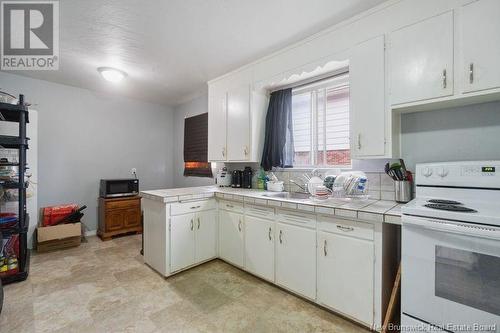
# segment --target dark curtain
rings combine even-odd
[[[293,144],[292,99],[292,88],[274,92],[271,94],[266,117],[265,138],[264,146],[261,164],[262,168],[267,171],[272,169],[272,167],[292,167],[294,151]]]
[[[184,176],[212,177],[212,172],[210,163],[207,162],[208,158],[208,113],[204,113],[193,117],[185,118],[184,131],[184,157],[185,165]]]

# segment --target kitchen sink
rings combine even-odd
[[[274,193],[268,193],[261,195],[264,197],[274,198],[293,199],[308,199],[311,195],[307,193],[297,192],[276,192]]]

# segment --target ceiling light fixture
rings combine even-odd
[[[127,75],[126,73],[120,70],[114,68],[108,67],[98,67],[97,70],[105,80],[115,83],[117,83],[123,80]]]

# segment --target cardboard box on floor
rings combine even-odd
[[[37,228],[37,252],[45,252],[68,248],[71,247],[79,246],[81,242],[81,233],[82,227],[80,222],[76,223],[71,223]]]

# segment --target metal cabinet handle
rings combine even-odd
[[[194,229],[193,220],[192,218],[190,222],[190,228],[192,232]]]
[[[244,154],[245,156],[248,155],[248,147],[246,146],[244,146]]]
[[[280,230],[279,235],[279,239],[281,245],[283,243],[282,236],[282,230]]]
[[[222,157],[225,157],[225,147],[223,147],[222,150]]]
[[[443,69],[442,76],[442,83],[443,89],[446,89],[447,87],[447,73],[446,69]]]
[[[234,206],[229,204],[226,204],[226,207],[229,208],[234,208]]]
[[[197,221],[198,223],[197,228],[199,231],[200,227],[200,218],[198,218]]]
[[[341,230],[345,232],[355,231],[354,230],[354,228],[352,227],[347,227],[339,225],[337,225],[337,229]]]
[[[469,68],[469,80],[470,84],[472,84],[474,80],[474,64],[472,63],[470,63]]]
[[[358,141],[357,139],[358,143],[358,150],[360,150],[362,146],[361,145],[361,133],[358,133]]]
[[[327,241],[325,238],[324,243],[324,250],[323,248],[324,252],[324,256],[326,257],[328,253],[327,252]]]
[[[270,241],[272,240],[271,235],[272,230],[270,226],[269,228],[268,237]]]
[[[239,220],[238,227],[239,231],[241,232],[242,231],[241,224],[242,224],[241,220]]]
[[[190,209],[197,209],[201,207],[202,206],[194,206],[190,207]]]

